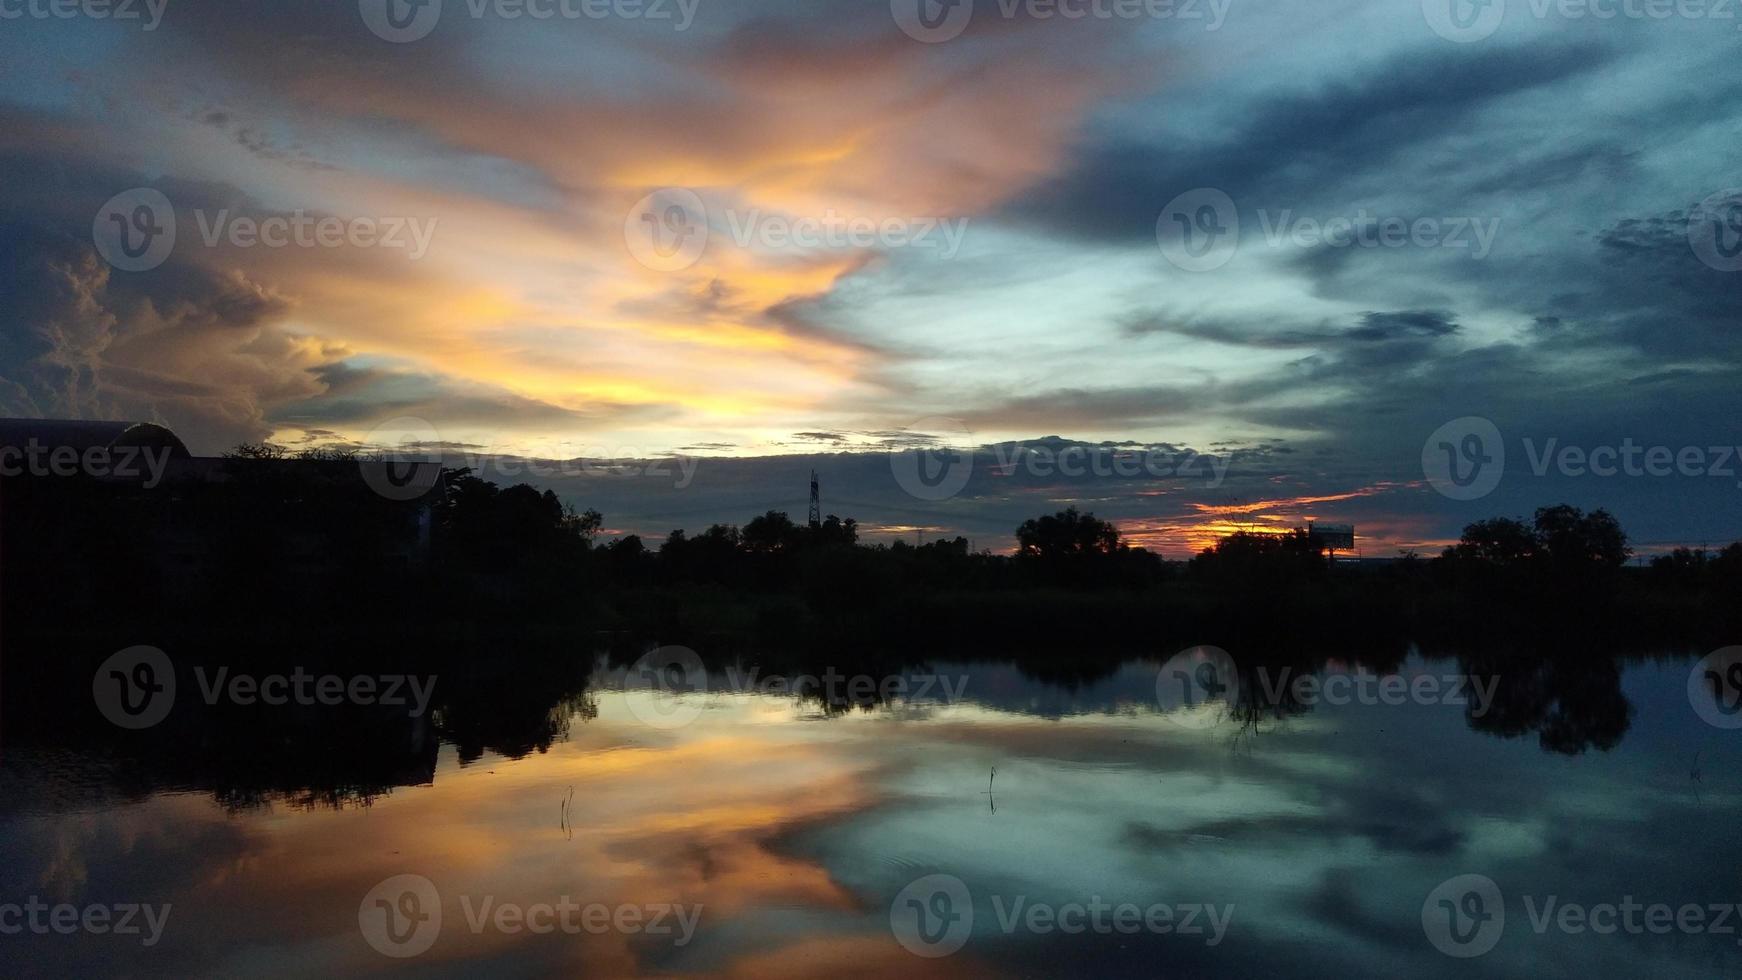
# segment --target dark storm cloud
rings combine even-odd
[[[1356,519],[1378,506],[1392,514],[1409,513],[1451,535],[1462,523],[1492,514],[1529,514],[1535,507],[1561,500],[1613,510],[1643,545],[1680,540],[1727,541],[1742,535],[1735,480],[1709,478],[1666,480],[1572,478],[1553,468],[1536,473],[1525,439],[1539,456],[1550,446],[1596,447],[1622,444],[1713,447],[1742,445],[1742,417],[1735,413],[1742,377],[1735,350],[1742,323],[1738,276],[1714,271],[1698,262],[1688,243],[1686,212],[1615,221],[1599,235],[1555,256],[1551,275],[1542,271],[1542,306],[1560,311],[1522,320],[1511,340],[1478,339],[1454,310],[1372,310],[1347,323],[1143,314],[1124,325],[1129,336],[1175,335],[1254,349],[1311,351],[1242,385],[1200,390],[1202,402],[1250,425],[1316,433],[1302,448],[1314,451],[1287,472],[1311,486],[1358,486],[1363,474],[1420,475],[1424,441],[1441,424],[1467,415],[1488,418],[1500,428],[1509,450],[1507,476],[1493,496],[1469,504],[1446,500],[1425,489],[1384,503],[1341,503],[1338,513]],[[1691,354],[1697,361],[1677,366],[1671,359]]]
[[[177,0],[163,32],[116,49],[41,110],[0,109],[0,291],[0,399],[7,413],[157,418],[208,452],[299,420],[319,439],[396,414],[466,419],[495,432],[573,430],[669,418],[667,405],[562,407],[469,378],[461,345],[364,303],[328,321],[348,342],[285,335],[311,255],[242,258],[198,249],[143,277],[111,272],[89,246],[91,214],[114,191],[149,183],[181,203],[255,216],[271,213],[248,190],[140,172],[136,159],[173,160],[200,139],[244,148],[261,173],[354,180],[354,200],[373,200],[391,180],[518,208],[548,208],[553,229],[600,205],[612,254],[620,250],[621,212],[600,187],[642,173],[876,199],[884,208],[974,214],[976,253],[941,264],[866,258],[797,296],[720,277],[625,295],[608,314],[680,326],[770,329],[853,363],[787,403],[818,393],[817,414],[751,420],[801,450],[917,440],[884,427],[932,410],[1003,435],[1060,433],[1025,443],[1058,452],[1086,434],[1213,432],[1236,462],[1226,486],[980,473],[960,498],[932,505],[901,495],[880,452],[705,462],[695,490],[673,496],[630,482],[575,481],[564,494],[642,532],[746,518],[773,505],[802,514],[809,468],[824,471],[825,507],[889,526],[923,524],[1003,546],[1018,520],[1073,502],[1132,523],[1191,518],[1193,504],[1337,494],[1418,480],[1426,434],[1462,414],[1492,418],[1504,432],[1596,446],[1628,436],[1675,445],[1741,441],[1742,276],[1702,266],[1687,245],[1688,207],[1720,186],[1737,112],[1732,52],[1610,31],[1457,47],[1381,25],[1280,65],[1240,64],[1236,80],[1191,77],[1242,24],[1183,49],[1175,77],[1125,70],[1141,29],[1113,45],[1093,26],[1003,17],[985,0],[961,41],[925,46],[903,36],[882,4],[780,0],[704,9],[693,35],[651,34],[622,23],[474,23],[456,0],[429,39],[397,46],[371,35],[352,1]],[[1420,521],[1424,536],[1455,533],[1460,521],[1563,499],[1610,507],[1647,536],[1734,531],[1735,493],[1642,481],[1513,480],[1492,498],[1462,507],[1409,487],[1327,504],[1342,519]],[[1504,258],[1475,262],[1447,252],[1320,247],[1265,252],[1254,209],[1291,209],[1320,220],[1380,201],[1397,217],[1505,213]],[[1177,193],[1219,186],[1237,200],[1246,232],[1233,289],[1204,299],[1153,251],[1156,212]],[[1028,335],[1071,329],[1107,355],[1084,367],[1023,363]],[[671,442],[709,451],[768,451],[729,422],[694,412]],[[1096,267],[1067,281],[1085,300],[1050,324],[1024,289],[1077,260]],[[360,294],[412,293],[410,272],[350,255]],[[1172,133],[1174,99],[1195,100],[1213,124]],[[185,158],[277,202],[297,192]],[[475,282],[479,294],[515,293],[519,267]],[[1110,245],[1144,248],[1164,283],[1145,276]],[[452,375],[408,360],[426,347],[451,358]],[[146,136],[114,137],[127,109]],[[1176,369],[1174,347],[1210,353]],[[816,165],[852,144],[848,165]]]
[[[1400,339],[1445,337],[1456,333],[1459,327],[1450,313],[1436,310],[1368,312],[1361,315],[1358,326],[1341,326],[1329,321],[1308,324],[1292,325],[1271,320],[1256,322],[1189,314],[1178,316],[1161,313],[1134,315],[1122,324],[1122,331],[1130,336],[1141,337],[1160,333],[1236,346],[1275,349],[1337,347],[1349,341],[1373,342]]]
[[[1676,338],[1673,346],[1702,348],[1709,353],[1738,351],[1742,318],[1742,276],[1714,269],[1700,261],[1690,245],[1690,208],[1642,218],[1626,218],[1603,230],[1597,237],[1604,276],[1592,285],[1607,286],[1601,293],[1602,306],[1636,317],[1673,319],[1679,329],[1642,334],[1649,325],[1635,321],[1624,328],[1628,338],[1648,348]]]
[[[281,424],[304,419],[324,427],[349,422],[366,425],[402,414],[497,427],[552,425],[571,427],[607,421],[660,418],[669,410],[661,406],[598,405],[569,410],[475,381],[427,372],[352,365],[348,350],[290,334],[284,327],[296,299],[269,282],[274,271],[231,249],[203,247],[201,221],[221,212],[258,219],[278,214],[227,183],[148,178],[134,171],[15,150],[0,156],[0,167],[11,179],[0,185],[0,401],[0,413],[12,416],[145,420],[169,425],[197,452],[214,453],[244,442],[260,442]],[[102,204],[118,190],[154,185],[172,201],[178,220],[177,246],[164,264],[140,275],[115,270],[100,256],[91,239],[91,223]],[[404,273],[378,255],[354,254],[344,258],[353,268],[374,269],[383,284]]]
[[[87,162],[79,156],[55,158],[47,146],[31,152],[14,149],[0,156],[0,169],[10,177],[0,188],[0,289],[7,301],[0,311],[0,410],[12,415],[157,421],[172,426],[192,446],[207,451],[263,437],[270,429],[265,405],[274,399],[314,394],[291,340],[268,329],[290,307],[287,299],[239,269],[214,264],[195,247],[178,249],[166,264],[143,277],[115,271],[99,255],[91,239],[92,221],[103,202],[120,190],[151,184],[143,175]],[[181,205],[210,205],[235,199],[233,187],[165,179],[156,183]],[[3,114],[39,127],[28,113]]]
[[[1117,140],[1088,145],[1070,171],[1011,202],[1009,216],[1080,237],[1131,242],[1153,237],[1156,214],[1176,195],[1198,187],[1218,187],[1242,206],[1289,207],[1292,203],[1314,200],[1362,175],[1381,172],[1405,151],[1440,139],[1503,99],[1600,70],[1613,56],[1611,49],[1591,44],[1539,44],[1460,52],[1425,47],[1311,92],[1277,97],[1258,106],[1236,122],[1230,139],[1192,145],[1136,143]]]
[[[1641,153],[1623,145],[1613,136],[1594,135],[1586,131],[1571,138],[1593,140],[1589,144],[1571,149],[1556,147],[1543,151],[1531,150],[1496,161],[1496,165],[1469,178],[1463,189],[1471,194],[1485,194],[1535,191],[1578,183],[1591,178],[1609,181],[1624,180],[1637,176]]]
[[[1554,248],[1537,248],[1505,262],[1480,264],[1475,268],[1447,265],[1446,276],[1465,278],[1495,301],[1524,310],[1529,341],[1546,357],[1610,350],[1616,363],[1635,373],[1649,373],[1665,359],[1701,358],[1713,367],[1735,365],[1742,361],[1742,276],[1714,269],[1701,261],[1690,241],[1690,206],[1656,213],[1608,216],[1583,235],[1571,236]]]
[[[0,341],[0,370],[7,382],[6,411],[10,414],[42,414],[47,410],[73,408],[88,399],[82,392],[94,382],[92,362],[114,324],[114,316],[103,307],[101,294],[108,276],[93,251],[79,249],[74,242],[38,226],[10,222],[0,225],[0,294],[6,297]]]
[[[1362,316],[1362,326],[1348,332],[1348,336],[1361,341],[1377,341],[1404,338],[1443,337],[1456,333],[1459,328],[1449,312],[1420,310],[1395,312],[1368,312]]]
[[[251,340],[262,323],[282,310],[282,301],[244,277],[187,267],[161,279],[163,292],[116,282],[112,271],[89,242],[43,224],[0,220],[0,294],[7,298],[0,312],[0,411],[13,416],[145,420],[172,424],[191,444],[225,443],[259,437],[266,430],[258,390],[295,388],[294,368],[276,361],[290,352],[281,343],[261,342],[248,352],[237,352],[232,339],[239,333]]]
[[[188,41],[199,47],[202,59],[240,69],[240,76],[265,85],[277,80],[314,84],[322,74],[355,72],[378,83],[390,77],[409,82],[418,72],[439,71],[445,75],[460,69],[454,60],[467,35],[458,24],[439,24],[431,34],[415,44],[391,44],[372,34],[363,20],[356,2],[284,2],[280,0],[176,0],[173,6],[174,32],[164,31],[161,44]],[[460,19],[450,12],[445,20]]]
[[[1181,313],[1148,312],[1131,315],[1121,323],[1121,331],[1132,338],[1164,334],[1239,346],[1279,349],[1309,347],[1334,342],[1342,333],[1327,324],[1296,326],[1278,324],[1272,321],[1255,322],[1199,313]]]

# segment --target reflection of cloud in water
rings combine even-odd
[[[1542,750],[1534,738],[1498,738],[1473,729],[1456,706],[1329,706],[1253,733],[1230,721],[1202,732],[1179,728],[1153,710],[1154,665],[1135,664],[1069,692],[1024,679],[1016,668],[971,666],[968,702],[909,711],[854,711],[823,722],[804,699],[713,694],[694,724],[666,732],[639,723],[620,694],[601,691],[550,750],[512,762],[492,754],[462,768],[452,747],[441,750],[432,785],[397,789],[366,808],[302,811],[281,807],[227,814],[204,795],[155,795],[136,805],[35,806],[0,816],[4,893],[78,901],[171,901],[175,909],[162,945],[146,953],[119,941],[58,944],[51,958],[35,937],[0,946],[0,973],[113,973],[121,962],[175,975],[377,971],[392,965],[367,947],[356,929],[356,902],[377,882],[402,872],[429,876],[445,896],[445,932],[417,968],[450,976],[492,971],[623,976],[662,971],[720,976],[1151,972],[1162,962],[1179,974],[1364,975],[1378,962],[1428,977],[1456,972],[1419,934],[1421,899],[1452,874],[1488,873],[1512,896],[1558,894],[1568,901],[1721,901],[1732,884],[1711,869],[1735,867],[1742,848],[1732,831],[1742,747],[1701,727],[1682,694],[1686,664],[1642,665],[1626,673],[1625,694],[1641,715],[1637,732],[1612,751],[1571,758]],[[1007,936],[999,930],[991,895],[1037,902],[1234,903],[1228,939],[1213,950],[1184,936]],[[701,931],[686,948],[648,936],[471,935],[459,896],[508,902],[702,903]],[[1507,973],[1547,957],[1569,972],[1697,973],[1716,945],[1694,940],[1599,942],[1511,926],[1491,965]],[[938,964],[911,958],[889,935],[887,902],[908,882],[933,871],[960,876],[976,895],[977,927],[967,950]],[[1703,803],[1687,790],[1686,757],[1704,750]],[[559,825],[570,786],[572,841]],[[995,765],[995,813],[984,792]]]

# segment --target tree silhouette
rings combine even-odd
[[[1548,560],[1564,566],[1620,567],[1631,554],[1626,535],[1617,520],[1606,511],[1600,509],[1587,514],[1573,506],[1563,504],[1537,509],[1534,520],[1535,534],[1540,550]]]
[[[1058,513],[1024,521],[1016,531],[1019,556],[1046,559],[1060,559],[1068,556],[1105,555],[1115,552],[1119,546],[1120,534],[1116,526],[1070,507]]]
[[[1539,545],[1535,531],[1521,521],[1507,518],[1494,518],[1476,522],[1466,526],[1458,543],[1446,549],[1445,557],[1499,564],[1509,564],[1526,561],[1536,557]]]
[[[1466,526],[1458,544],[1446,549],[1445,557],[1501,565],[1540,560],[1565,568],[1584,567],[1620,567],[1631,554],[1626,535],[1616,519],[1603,509],[1587,514],[1572,505],[1561,504],[1537,509],[1531,526],[1515,519],[1497,518],[1476,522]]]

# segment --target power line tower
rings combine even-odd
[[[809,500],[809,526],[814,529],[820,528],[822,522],[821,517],[819,484],[817,473],[813,470],[811,474]]]

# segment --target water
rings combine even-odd
[[[848,709],[715,676],[708,695],[605,688],[544,692],[526,737],[433,735],[415,726],[352,745],[354,755],[382,754],[362,779],[341,763],[251,745],[251,771],[159,761],[151,772],[112,741],[54,750],[51,737],[7,746],[0,817],[0,903],[168,904],[160,936],[0,934],[0,975],[201,976],[415,973],[442,976],[932,976],[1718,976],[1742,965],[1742,917],[1719,923],[1712,908],[1742,901],[1742,733],[1708,725],[1689,704],[1689,659],[1645,659],[1604,670],[1529,671],[1477,720],[1469,703],[1321,703],[1285,711],[1230,712],[1222,702],[1163,712],[1157,700],[1157,663],[1134,662],[1074,687],[1035,679],[1012,665],[933,665],[961,694]],[[1709,928],[1659,930],[1643,908],[1606,935],[1561,924],[1624,902],[1701,907]],[[1405,678],[1458,674],[1458,663],[1410,657],[1397,672]],[[1464,874],[1492,880],[1497,897],[1465,881],[1435,890]],[[457,730],[439,711],[431,732]],[[1333,662],[1318,677],[1352,676]]]

